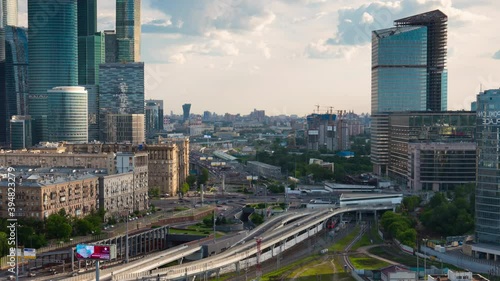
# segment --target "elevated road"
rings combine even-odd
[[[254,232],[246,239],[224,252],[198,261],[194,261],[184,265],[179,265],[147,272],[118,274],[114,275],[113,280],[134,280],[144,278],[153,278],[159,276],[163,278],[174,279],[182,277],[205,274],[208,272],[218,272],[222,269],[227,268],[238,270],[244,266],[253,265],[257,262],[256,260],[257,248],[255,244],[252,240],[258,237],[262,238],[261,249],[260,262],[273,257],[298,243],[316,234],[323,229],[326,221],[334,216],[349,212],[369,212],[381,210],[395,209],[394,205],[379,205],[375,206],[365,206],[345,207],[332,210],[315,210],[310,212],[308,216],[298,216],[299,219],[288,225],[282,225],[280,220],[274,221],[282,226],[270,231],[262,233]],[[160,266],[167,263],[165,262],[159,262],[155,265]]]

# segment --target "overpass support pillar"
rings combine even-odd
[[[358,223],[360,223],[362,219],[362,212],[360,211],[358,211]]]
[[[275,255],[275,245],[272,245],[270,251],[271,249],[271,256],[274,257]]]
[[[179,264],[182,264],[184,258],[183,257],[178,260]]]
[[[340,219],[339,219],[341,223],[343,220],[343,213],[340,213]]]
[[[240,271],[240,262],[238,261],[239,262],[235,262],[235,265],[236,271],[239,275]]]
[[[298,235],[298,233],[294,235],[294,240],[296,245],[298,243],[297,239]]]
[[[378,219],[377,214],[377,210],[374,210],[374,221],[377,226]]]

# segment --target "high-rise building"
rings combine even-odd
[[[18,24],[18,0],[0,0],[2,2],[1,5],[2,15],[0,15],[1,18],[2,16],[2,21],[4,26],[17,26]]]
[[[90,142],[94,141],[99,140],[99,110],[98,87],[99,86],[93,85],[82,85],[86,90],[88,94],[88,99],[87,97],[88,103],[88,141]]]
[[[29,39],[28,43],[30,60],[29,73],[30,79],[29,83],[28,110],[33,119],[34,135],[34,143],[41,141],[48,140],[48,120],[50,113],[47,101],[47,91],[57,86],[77,86],[78,80],[77,12],[77,0],[28,0],[28,27]]]
[[[31,116],[13,115],[10,121],[10,137],[11,141],[10,144],[10,148],[14,150],[26,149],[33,146],[32,139]]]
[[[27,114],[26,109],[26,99],[28,92],[28,50],[27,29],[13,26],[6,26],[5,29],[6,42],[5,73],[4,79],[5,79],[6,106],[5,113],[8,121],[13,115],[23,115]],[[11,127],[7,127],[7,138],[10,136],[9,129]],[[7,143],[10,143],[9,139],[6,139]]]
[[[78,81],[79,85],[98,85],[98,76],[99,64],[104,63],[105,57],[104,35],[96,30],[97,22],[97,0],[78,0]]]
[[[182,105],[183,113],[183,121],[185,121],[189,120],[190,114],[191,104],[184,104]]]
[[[163,100],[147,100],[145,103],[145,111],[146,129],[146,133],[148,137],[155,133],[163,129]]]
[[[140,45],[141,27],[140,23],[141,7],[141,0],[116,0],[116,31],[117,55],[117,62],[140,62]]]
[[[108,136],[108,131],[106,119],[106,115],[111,114],[140,114],[144,115],[144,63],[108,63],[100,65],[99,76],[100,74],[99,97],[99,127],[101,140],[106,141],[106,136]],[[144,124],[142,128],[144,129]],[[120,132],[115,133],[120,134]]]
[[[140,144],[145,142],[144,114],[114,114],[113,113],[105,115],[105,122],[106,124],[105,129],[107,130],[104,138],[106,142],[116,143],[125,142],[135,144]]]
[[[387,174],[388,156],[388,141],[384,137],[386,129],[384,113],[403,111],[447,111],[447,72],[445,68],[446,58],[447,30],[447,16],[439,10],[432,11],[400,19],[395,21],[395,27],[372,31],[372,93],[371,98],[372,126],[371,157],[375,174]]]
[[[47,91],[48,100],[48,104],[50,104],[50,114],[48,118],[48,122],[50,125],[48,129],[48,141],[53,142],[65,141],[76,142],[88,142],[88,94],[84,87],[72,86],[74,87],[55,87]]]
[[[476,129],[477,135],[477,174],[475,194],[475,237],[477,244],[472,246],[472,250],[476,252],[478,257],[481,252],[484,258],[486,253],[491,253],[500,246],[500,190],[497,185],[500,181],[500,140],[500,90],[495,90],[487,90],[477,96],[477,125]]]
[[[117,62],[117,49],[116,32],[113,30],[106,30],[102,33],[104,34],[105,50],[105,63],[113,63]]]

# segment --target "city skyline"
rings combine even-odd
[[[247,114],[255,108],[265,110],[267,115],[292,114],[303,116],[314,111],[316,103],[323,106],[322,112],[332,105],[335,110],[352,110],[358,113],[370,112],[370,39],[372,30],[392,27],[396,19],[439,8],[449,17],[448,62],[448,110],[468,109],[481,89],[499,88],[500,84],[497,68],[500,57],[500,37],[495,34],[493,20],[499,14],[498,3],[459,1],[428,1],[407,0],[393,2],[305,0],[241,1],[174,1],[142,0],[142,16],[141,58],[146,64],[146,99],[164,99],[166,113],[182,114],[182,103],[193,103],[193,112],[200,114],[206,110],[220,114],[225,112]],[[115,28],[115,1],[98,1],[98,31]],[[26,0],[19,0],[19,24],[26,25]]]

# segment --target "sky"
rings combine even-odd
[[[500,88],[500,37],[497,20],[500,16],[500,1],[488,0],[410,0],[388,1],[338,0],[142,0],[141,15],[142,30],[141,45],[141,59],[146,64],[145,77],[146,98],[163,99],[165,113],[181,114],[183,103],[192,103],[191,112],[201,114],[205,111],[246,115],[255,109],[266,111],[266,115],[294,114],[304,116],[315,111],[325,112],[330,109],[353,111],[357,113],[370,113],[371,91],[371,31],[391,27],[396,19],[440,8],[448,17],[448,110],[469,110],[480,89]],[[115,0],[98,0],[98,30],[115,29]],[[27,26],[26,0],[19,0],[20,24]]]

